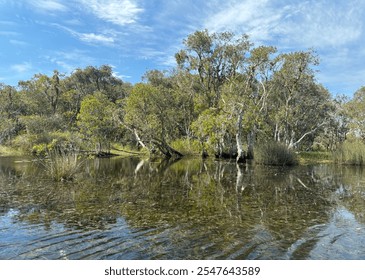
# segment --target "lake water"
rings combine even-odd
[[[234,162],[216,161],[203,161],[199,159],[184,159],[176,162],[143,160],[136,158],[93,159],[85,161],[73,182],[54,182],[42,165],[22,158],[0,158],[0,259],[267,259],[365,259],[365,171],[361,168],[328,165],[302,166],[291,168],[244,165],[237,166]]]

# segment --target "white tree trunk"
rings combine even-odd
[[[242,142],[242,125],[243,113],[243,109],[240,109],[238,116],[236,128],[237,128],[236,136],[237,154],[236,162],[240,162],[244,161],[244,152]]]

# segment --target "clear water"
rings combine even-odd
[[[70,182],[54,182],[42,165],[19,158],[0,158],[0,259],[365,259],[365,170],[360,168],[323,165],[289,168],[246,165],[238,166],[232,162],[186,159],[175,162],[156,162],[130,158],[97,159],[84,162],[74,181]]]

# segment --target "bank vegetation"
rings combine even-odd
[[[55,70],[52,75],[36,74],[29,80],[20,81],[17,87],[0,84],[0,145],[3,152],[15,151],[44,157],[51,153],[74,154],[93,154],[98,156],[125,153],[179,158],[188,155],[198,155],[204,157],[228,158],[240,163],[252,159],[263,164],[290,165],[298,163],[296,155],[305,152],[334,153],[338,163],[363,163],[362,159],[356,157],[363,154],[363,144],[365,128],[365,87],[359,89],[352,99],[339,96],[334,97],[316,78],[316,67],[320,61],[313,50],[284,53],[279,53],[274,46],[254,46],[247,35],[239,35],[228,32],[214,33],[204,30],[189,35],[184,41],[184,48],[175,54],[176,66],[172,71],[153,70],[146,72],[141,82],[133,85],[123,81],[114,74],[111,66],[105,65],[99,67],[89,66],[83,69],[76,69],[68,76]]]

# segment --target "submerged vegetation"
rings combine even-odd
[[[292,165],[298,162],[294,154],[313,151],[326,154],[337,150],[336,163],[362,164],[362,154],[356,150],[365,135],[365,109],[365,88],[360,88],[351,101],[341,96],[334,98],[316,79],[315,75],[318,58],[313,51],[302,51],[279,54],[274,46],[254,46],[246,34],[240,36],[229,32],[213,33],[205,30],[194,32],[185,39],[183,49],[176,53],[176,68],[170,72],[156,70],[148,71],[143,78],[143,82],[132,85],[116,77],[111,67],[106,65],[99,67],[89,66],[83,69],[77,69],[69,75],[64,75],[55,70],[52,75],[37,74],[30,80],[20,81],[17,87],[0,84],[0,154],[7,154],[13,150],[50,158],[49,151],[70,154],[92,154],[100,156],[124,153],[179,158],[186,155],[199,155],[205,157],[229,158],[241,163],[250,158],[261,164]],[[57,178],[68,179],[67,175],[58,175],[58,166],[68,166],[72,163],[61,157],[60,162],[55,161],[50,168]],[[350,136],[359,140],[352,143],[343,143]],[[356,149],[352,155],[350,149]]]

